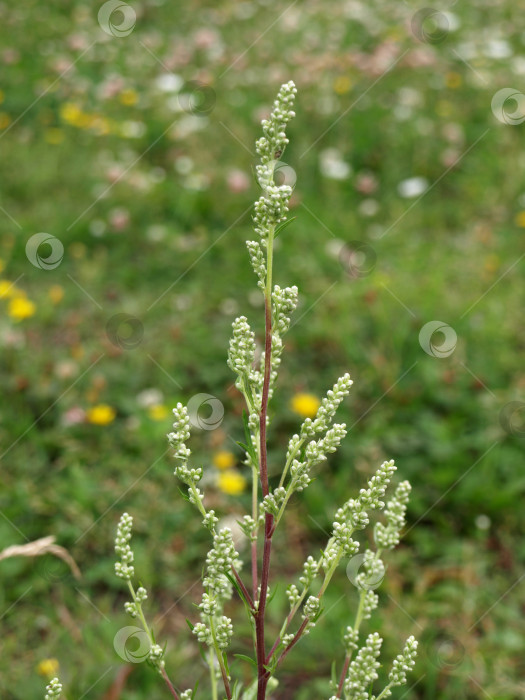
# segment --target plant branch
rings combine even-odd
[[[141,602],[137,600],[135,590],[129,578],[127,582],[133,600],[138,613],[138,615],[144,630],[148,637],[150,645],[151,647],[155,643],[142,609]],[[176,700],[180,700],[179,696],[170,680],[165,668],[159,667],[159,670],[172,696]]]
[[[267,249],[267,274],[265,294],[265,354],[264,375],[259,426],[260,438],[260,477],[263,496],[267,496],[269,492],[269,485],[267,463],[267,443],[266,430],[271,370],[272,324],[271,292],[272,286],[272,271],[274,226],[271,226],[268,234]],[[265,528],[260,593],[255,621],[256,625],[256,635],[258,678],[257,700],[264,700],[269,674],[265,667],[266,658],[265,647],[265,616],[271,554],[271,539],[273,528],[273,516],[266,512],[265,519]]]
[[[237,571],[233,565],[231,568],[234,575],[237,583],[243,594],[243,595],[253,612],[254,608],[254,602],[250,594]]]

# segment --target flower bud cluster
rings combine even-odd
[[[139,587],[135,594],[135,602],[128,602],[124,603],[125,610],[132,618],[136,618],[139,615],[141,604],[148,598],[147,591],[144,587]]]
[[[383,580],[385,573],[385,566],[381,559],[371,550],[367,549],[364,554],[364,558],[362,566],[362,571],[356,576],[355,585],[362,590],[367,591],[377,588]]]
[[[213,547],[208,553],[206,561],[206,576],[202,582],[207,591],[203,593],[201,602],[198,606],[201,614],[201,622],[194,626],[193,631],[199,642],[205,643],[210,646],[216,645],[223,650],[229,645],[233,631],[231,619],[221,615],[224,601],[231,596],[232,590],[231,582],[226,575],[230,573],[231,567],[238,562],[239,556],[233,543],[232,534],[230,528],[226,528],[214,533]]]
[[[202,521],[204,526],[213,534],[215,531],[216,526],[220,519],[215,515],[215,511],[211,508],[206,514]]]
[[[229,582],[225,575],[230,573],[231,567],[238,561],[239,556],[235,549],[230,528],[224,528],[214,535],[213,548],[208,552],[206,560],[207,574],[204,580],[204,586],[215,593],[222,595],[225,591],[225,586],[229,586]]]
[[[297,90],[293,81],[287,83],[282,85],[277,96],[269,119],[262,121],[263,136],[256,143],[256,151],[260,158],[263,164],[270,162],[281,156],[288,142],[285,132],[286,124],[296,115],[292,108]]]
[[[292,188],[287,185],[271,185],[266,189],[266,193],[257,200],[254,207],[255,211],[253,218],[255,230],[261,237],[265,242],[270,228],[285,220],[288,212],[288,203],[292,193]]]
[[[311,595],[303,606],[303,611],[302,615],[303,619],[306,618],[315,618],[320,611],[320,601],[318,597]]]
[[[300,598],[299,590],[295,584],[291,584],[287,587],[286,594],[290,604],[290,608],[292,608],[299,602]]]
[[[298,299],[298,290],[297,286],[287,287],[283,289],[279,286],[275,284],[272,294],[273,318],[273,329],[281,336],[287,332],[290,326],[290,316],[297,307]]]
[[[345,693],[349,695],[353,700],[369,700],[369,687],[378,677],[377,670],[380,665],[377,659],[380,653],[382,640],[378,633],[373,633],[368,636],[365,644],[359,651],[355,660],[351,662],[346,680],[344,686]]]
[[[252,517],[248,515],[244,515],[242,521],[237,521],[243,533],[252,541],[256,539],[256,532],[259,523],[255,521]]]
[[[359,630],[355,629],[351,626],[347,626],[343,638],[344,647],[347,654],[351,653],[358,648]]]
[[[418,643],[412,635],[406,641],[402,654],[398,655],[394,661],[392,668],[389,674],[389,683],[395,686],[406,684],[407,680],[406,673],[412,671],[415,664],[415,660],[417,656]]]
[[[62,686],[58,678],[53,678],[50,682],[46,687],[46,691],[45,700],[57,700],[62,693]]]
[[[175,450],[175,458],[185,461],[190,457],[191,451],[186,447],[185,442],[190,438],[190,422],[187,409],[180,401],[173,410],[175,419],[173,425],[173,432],[169,433],[167,437],[170,444]]]
[[[239,316],[233,323],[233,337],[230,339],[228,357],[227,363],[231,370],[241,377],[247,375],[251,372],[255,354],[255,336],[249,325],[245,316]]]
[[[350,553],[348,547],[353,548],[351,536],[355,530],[363,529],[369,524],[369,510],[384,507],[384,503],[380,500],[384,495],[387,487],[396,468],[394,461],[391,460],[382,464],[374,475],[369,481],[366,489],[361,489],[357,499],[350,499],[340,508],[336,512],[333,527],[333,535],[346,554]]]
[[[267,270],[263,251],[259,242],[257,241],[247,241],[246,243],[253,269],[258,279],[258,287],[263,291],[265,290]]]
[[[343,400],[348,394],[353,383],[348,373],[346,373],[336,381],[332,389],[327,392],[327,396],[323,399],[321,404],[314,419],[306,418],[301,428],[299,439],[307,439],[312,437],[317,433],[327,430],[332,421],[339,406]],[[297,441],[298,436],[294,435],[289,448],[293,447],[292,441]]]
[[[363,602],[363,619],[368,619],[371,617],[372,613],[378,606],[379,598],[377,594],[372,590],[368,590],[364,593]]]
[[[366,489],[361,489],[359,495],[359,500],[363,507],[371,509],[379,509],[384,508],[385,503],[381,500],[384,496],[387,488],[391,480],[393,474],[397,469],[393,460],[383,462],[375,474],[369,481]]]
[[[160,671],[165,667],[164,655],[164,651],[160,645],[156,644],[152,644],[149,651],[148,659],[152,665]]]
[[[215,615],[219,612],[219,602],[214,596],[204,592],[201,602],[198,606],[199,609],[203,614],[208,616]]]
[[[279,512],[281,506],[285,499],[286,495],[286,489],[283,487],[278,487],[271,493],[266,496],[261,504],[261,509],[265,512],[277,516]]]
[[[231,619],[225,616],[222,616],[219,621],[216,628],[215,633],[216,640],[218,645],[220,649],[224,649],[228,647],[231,641],[233,633],[233,628]]]
[[[193,634],[197,637],[197,640],[201,643],[207,644],[209,646],[213,646],[213,639],[211,631],[204,622],[199,623],[195,624],[192,630]]]
[[[302,584],[304,589],[308,589],[312,582],[317,575],[320,567],[320,563],[311,556],[309,556],[303,565],[303,573],[299,579],[300,583]]]
[[[405,524],[406,509],[411,489],[409,481],[403,481],[397,488],[392,499],[388,501],[387,505],[384,512],[387,522],[386,526],[381,522],[376,523],[374,530],[374,539],[377,547],[381,549],[391,549],[398,545],[400,540],[400,533]]]
[[[346,434],[346,424],[334,424],[332,428],[328,430],[324,437],[316,441],[312,441],[306,446],[304,460],[294,459],[290,470],[292,481],[292,489],[295,491],[300,491],[307,487],[311,480],[309,473],[311,468],[322,461],[326,460],[327,454],[335,452],[340,443]]]
[[[115,551],[120,557],[120,561],[115,563],[115,574],[119,577],[129,581],[134,575],[134,568],[132,564],[134,556],[129,544],[132,534],[133,517],[125,512],[121,517],[117,529],[117,533],[115,541]]]

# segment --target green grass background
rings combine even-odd
[[[206,674],[183,618],[194,615],[201,564],[208,544],[189,505],[180,498],[165,438],[171,423],[152,420],[136,398],[145,389],[161,390],[167,407],[203,391],[217,396],[226,408],[221,430],[197,435],[192,444],[197,462],[210,465],[213,452],[241,438],[240,404],[224,359],[234,315],[246,314],[260,337],[263,323],[244,241],[252,237],[249,207],[258,194],[255,184],[239,193],[227,185],[233,169],[251,175],[253,144],[279,84],[293,78],[299,90],[285,161],[298,173],[292,214],[298,219],[282,234],[276,255],[275,282],[300,287],[301,303],[289,335],[275,399],[270,463],[277,474],[289,435],[300,425],[288,402],[298,390],[321,395],[348,369],[355,383],[341,413],[351,430],[339,453],[319,470],[318,479],[293,505],[277,542],[273,579],[291,581],[307,555],[321,549],[338,503],[361,487],[383,458],[396,458],[400,476],[413,484],[407,537],[387,558],[388,570],[371,630],[382,629],[386,664],[412,632],[421,640],[421,654],[408,687],[395,696],[420,700],[523,697],[524,433],[518,410],[513,430],[506,429],[501,412],[510,401],[525,401],[523,305],[525,178],[524,125],[501,124],[490,109],[494,94],[504,87],[524,88],[524,35],[518,7],[509,1],[434,5],[448,19],[449,31],[438,41],[417,39],[418,4],[410,2],[197,2],[180,4],[153,0],[131,3],[138,19],[131,34],[117,39],[102,32],[97,20],[99,3],[25,1],[0,6],[2,90],[0,145],[2,279],[14,281],[37,306],[33,317],[18,322],[9,316],[7,300],[0,300],[1,400],[0,548],[53,534],[83,571],[79,582],[53,557],[0,561],[0,697],[12,700],[43,697],[44,680],[35,669],[43,658],[58,658],[67,698],[108,698],[124,666],[112,647],[114,635],[125,624],[123,587],[113,574],[113,537],[118,518],[125,509],[135,517],[136,571],[150,592],[148,611],[160,639],[168,641],[167,664],[182,689],[202,677],[202,697],[206,697]],[[342,659],[341,628],[352,621],[356,595],[342,569],[327,599],[328,614],[283,666],[276,698],[327,698],[331,659]],[[168,72],[208,85],[215,104],[206,117],[181,112],[177,96],[160,91],[157,78]],[[65,248],[64,260],[55,270],[37,270],[25,256],[26,241],[41,230],[59,238]],[[450,325],[458,335],[456,349],[445,359],[425,354],[418,339],[421,326],[435,319]],[[137,316],[145,330],[142,342],[130,351],[116,348],[107,337],[106,325],[117,312]],[[147,666],[133,666],[121,697],[131,700],[165,698],[165,690]],[[369,245],[376,265],[363,277],[350,277],[333,250],[357,242]],[[63,425],[68,409],[108,403],[118,412],[111,426]],[[328,179],[319,168],[328,148],[352,167],[347,180]],[[413,176],[427,179],[429,188],[420,200],[401,197],[397,185]],[[233,499],[212,489],[210,498],[222,514],[238,514],[250,496]],[[86,129],[63,118],[69,104],[94,117]],[[275,630],[286,607],[282,582],[270,611]],[[377,191],[364,195],[356,186],[365,173],[376,178]],[[236,651],[245,652],[250,633],[240,618]],[[48,295],[55,284],[63,287],[63,299],[55,304]],[[251,668],[236,660],[233,672],[248,679]],[[122,91],[136,95],[136,104],[123,104]]]

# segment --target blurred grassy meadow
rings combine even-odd
[[[65,562],[50,554],[0,560],[1,700],[38,699],[58,660],[67,698],[154,700],[167,696],[153,671],[144,665],[124,664],[112,647],[116,632],[130,621],[123,612],[124,589],[113,573],[113,538],[119,515],[126,510],[135,517],[136,571],[151,593],[147,608],[159,639],[168,641],[167,665],[182,689],[201,677],[204,698],[207,673],[185,622],[200,594],[198,581],[208,542],[190,505],[180,498],[165,435],[171,428],[170,408],[198,394],[212,394],[225,406],[221,426],[192,437],[195,460],[206,466],[208,502],[229,521],[250,505],[237,440],[242,438],[242,404],[225,361],[232,318],[245,313],[261,338],[263,311],[243,241],[251,237],[251,204],[259,195],[251,173],[259,127],[281,82],[294,79],[299,92],[284,159],[297,177],[291,214],[297,220],[279,237],[275,274],[278,285],[298,284],[301,302],[288,337],[274,407],[269,465],[277,475],[289,435],[301,424],[301,393],[321,397],[347,369],[355,382],[341,414],[351,431],[339,452],[319,470],[316,482],[294,501],[277,543],[272,578],[292,582],[305,557],[322,547],[338,504],[361,486],[383,459],[393,458],[413,487],[406,537],[390,555],[378,613],[367,630],[383,629],[385,664],[410,633],[421,639],[421,653],[409,685],[394,697],[425,699],[525,698],[524,500],[525,196],[525,35],[519,6],[509,0],[424,5],[383,0],[195,2],[136,1],[99,15],[103,3],[24,0],[0,5],[0,234],[1,455],[0,549],[53,535],[75,560],[83,575],[76,579]],[[321,622],[284,664],[275,698],[328,698],[331,658],[343,659],[340,630],[351,621],[357,594],[342,570],[336,579]],[[276,626],[286,606],[283,584],[278,588],[270,610]],[[251,636],[245,620],[237,619],[239,653]],[[250,675],[250,666],[237,659],[233,673]]]

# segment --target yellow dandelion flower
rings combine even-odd
[[[517,226],[521,228],[525,228],[525,210],[521,210],[523,211],[518,212],[515,217],[515,222]]]
[[[313,418],[315,416],[320,405],[320,401],[316,395],[305,393],[297,393],[292,399],[290,403],[291,409],[300,416]]]
[[[61,143],[64,139],[64,134],[62,130],[58,128],[50,128],[45,131],[45,138],[46,142],[52,145],[57,145]]]
[[[150,406],[148,411],[150,418],[156,421],[163,421],[167,417],[169,413],[169,409],[165,405],[159,404],[154,405]]]
[[[345,76],[339,76],[334,80],[333,88],[337,95],[342,95],[347,93],[351,90],[352,83],[349,77]]]
[[[227,469],[219,474],[218,479],[218,486],[220,490],[229,495],[237,495],[243,492],[246,488],[247,482],[244,476],[238,472],[232,469]]]
[[[17,291],[15,287],[14,283],[7,280],[0,280],[0,298],[5,298],[13,295]]]
[[[72,125],[77,126],[79,122],[83,116],[83,111],[78,105],[74,103],[66,102],[61,106],[60,111],[60,115],[61,119],[67,123]]]
[[[64,294],[64,290],[62,286],[58,285],[52,285],[48,291],[48,295],[51,300],[54,304],[58,304],[63,298]]]
[[[86,417],[89,423],[100,426],[104,426],[112,423],[116,416],[116,410],[107,404],[99,404],[89,409],[86,413]]]
[[[122,104],[126,106],[131,106],[135,105],[138,101],[138,93],[133,89],[125,89],[119,94],[119,99]]]
[[[231,468],[235,466],[236,460],[235,455],[231,452],[226,450],[222,450],[215,453],[213,457],[213,463],[217,468],[222,470]]]
[[[38,663],[36,669],[38,673],[43,676],[51,678],[57,676],[59,669],[59,661],[55,658],[47,658],[49,659],[44,659]]]
[[[9,316],[15,320],[20,321],[33,316],[36,310],[36,307],[34,303],[23,296],[16,296],[11,299],[9,304],[8,311]]]
[[[455,89],[459,88],[462,84],[462,78],[460,74],[456,72],[450,72],[446,74],[446,86],[451,89]]]
[[[11,118],[10,117],[7,113],[3,112],[1,113],[0,114],[0,129],[4,129],[8,127],[9,126],[11,122]]]

